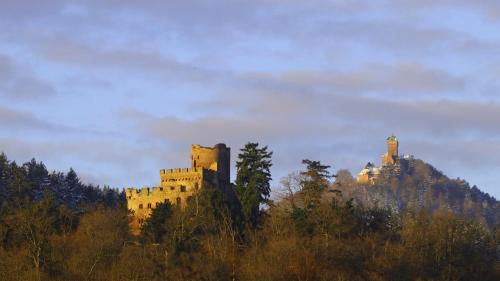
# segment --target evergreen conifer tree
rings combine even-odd
[[[172,215],[173,209],[171,204],[167,202],[168,203],[162,203],[157,205],[153,210],[151,216],[147,219],[142,227],[141,232],[144,237],[149,241],[154,242],[152,243],[157,243],[161,242],[162,237],[167,233],[167,227],[166,222]]]
[[[268,151],[268,147],[266,146],[260,148],[258,143],[247,143],[241,150],[241,152],[238,156],[238,160],[236,164],[237,171],[236,186],[236,192],[241,204],[244,217],[249,226],[254,228],[258,225],[261,214],[260,205],[267,203],[270,195],[270,182],[272,178],[270,172],[272,152]]]
[[[321,164],[321,161],[313,161],[306,159],[301,162],[306,165],[306,171],[300,172],[303,177],[301,181],[302,192],[303,192],[306,205],[314,204],[320,199],[323,192],[328,189],[329,183],[329,179],[335,176],[328,171],[330,166]]]
[[[9,162],[6,155],[2,152],[0,155],[0,204],[6,198],[7,194],[8,179],[9,167]]]

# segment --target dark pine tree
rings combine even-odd
[[[241,150],[241,152],[238,156],[238,160],[236,164],[237,171],[236,186],[236,193],[241,204],[244,217],[247,224],[253,228],[257,227],[260,221],[261,215],[260,204],[267,204],[270,194],[270,182],[272,178],[270,172],[272,152],[268,150],[267,146],[259,148],[259,143],[247,143]]]
[[[156,206],[153,210],[150,217],[146,219],[145,223],[142,227],[141,232],[142,236],[148,241],[153,243],[157,243],[161,242],[162,237],[167,233],[167,226],[166,221],[171,217],[173,212],[172,205],[168,203],[161,203]]]
[[[321,164],[321,161],[313,161],[306,159],[301,162],[306,165],[306,171],[300,172],[303,177],[301,181],[301,185],[302,191],[304,195],[306,206],[311,204],[315,204],[321,197],[323,192],[326,191],[329,185],[329,179],[335,176],[328,171],[330,166]]]
[[[49,187],[51,183],[49,177],[49,173],[45,166],[42,162],[37,162],[34,158],[29,162],[22,165],[27,175],[27,178],[31,187],[31,195],[36,199],[41,199]]]
[[[27,178],[27,174],[25,170],[21,167],[17,165],[18,164],[14,161],[9,164],[9,173],[10,173],[8,182],[7,191],[7,198],[18,202],[22,201],[30,195],[31,190],[31,186]]]
[[[6,199],[7,195],[8,178],[9,172],[9,162],[6,155],[2,152],[0,155],[0,203],[1,203]]]

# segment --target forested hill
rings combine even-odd
[[[2,153],[0,156],[0,206],[6,204],[15,204],[15,202],[35,201],[47,196],[52,196],[55,202],[60,205],[64,205],[73,209],[86,204],[102,203],[103,205],[113,207],[124,201],[124,196],[120,194],[118,190],[86,184],[82,183],[73,169],[66,173],[54,171],[50,173],[42,162],[37,162],[34,158],[29,162],[19,165],[13,161],[9,161],[6,155]]]
[[[356,203],[371,207],[388,208],[400,212],[408,209],[413,210],[425,209],[431,213],[442,211],[450,211],[456,214],[469,218],[480,220],[491,226],[496,226],[500,221],[500,202],[488,194],[481,191],[475,186],[470,186],[468,182],[461,179],[451,179],[429,164],[421,160],[414,159],[401,163],[399,175],[390,169],[383,171],[381,178],[376,181],[375,185],[362,185],[357,183],[344,171],[340,172],[340,176],[337,181],[336,188],[340,189],[346,198],[353,198]]]

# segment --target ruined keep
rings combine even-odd
[[[169,203],[181,206],[191,200],[201,189],[209,187],[221,189],[224,193],[228,192],[231,186],[230,181],[230,148],[223,144],[218,144],[213,147],[204,147],[194,143],[191,148],[191,168],[186,168],[164,169],[160,170],[160,185],[151,189],[146,187],[139,190],[135,188],[126,188],[127,208],[132,211],[133,217],[131,223],[131,227],[132,233],[136,235],[140,233],[140,229],[146,218],[148,218],[152,211],[159,203]]]

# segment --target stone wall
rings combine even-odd
[[[218,144],[211,148],[209,147],[205,147],[198,145],[192,145],[191,155],[192,164],[192,168],[199,168],[207,169],[213,171],[217,173],[218,180],[227,185],[230,181],[230,148],[223,144]]]
[[[198,192],[204,188],[211,187],[220,188],[223,192],[227,192],[230,185],[230,149],[224,144],[217,144],[213,148],[205,147],[198,145],[192,145],[191,156],[191,168],[164,169],[160,170],[160,186],[151,188],[145,187],[139,190],[132,188],[126,188],[127,208],[132,211],[133,215],[131,222],[131,229],[134,235],[138,235],[142,224],[150,215],[157,204],[169,202],[172,204],[183,206]]]

